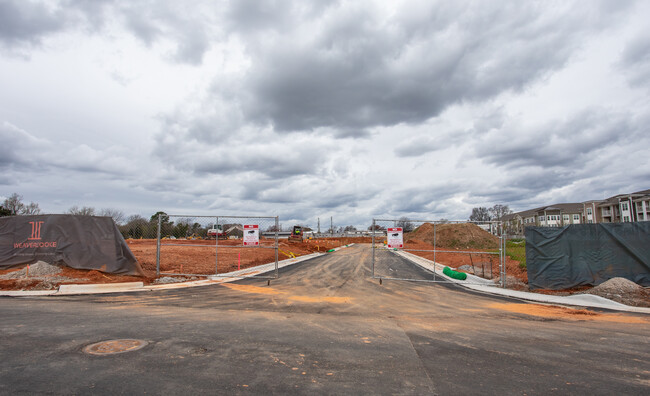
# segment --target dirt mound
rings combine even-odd
[[[471,223],[462,223],[458,224],[435,224],[435,243],[436,247],[455,249],[498,249],[499,243],[499,238],[476,225]],[[430,223],[424,223],[419,227],[406,235],[406,242],[417,240],[425,242],[434,245],[434,225]]]
[[[583,293],[596,295],[613,300],[614,301],[633,306],[650,307],[650,292],[639,285],[627,279],[618,277],[607,280],[606,282],[605,282]]]

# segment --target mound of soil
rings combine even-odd
[[[597,295],[627,305],[643,307],[650,307],[650,292],[641,286],[627,279],[618,277],[607,280],[606,282],[605,282],[584,292],[583,293]]]
[[[449,224],[435,224],[435,242],[434,239],[434,225],[430,223],[425,223],[405,236],[406,243],[418,240],[434,245],[438,248],[459,249],[498,249],[499,243],[498,237],[471,223]]]

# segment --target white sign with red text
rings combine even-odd
[[[259,246],[259,225],[244,225],[244,229],[243,244],[245,246]]]
[[[403,230],[400,226],[395,228],[387,228],[387,246],[390,248],[403,248]]]

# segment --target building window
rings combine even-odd
[[[573,216],[573,220],[575,221],[579,221],[580,220],[580,216],[578,214],[574,214]]]
[[[542,224],[544,221],[544,216],[539,216],[539,220]]]
[[[621,202],[621,207],[622,211],[628,211],[628,204],[627,202],[623,202],[622,204]]]
[[[587,208],[587,214],[590,215],[592,214],[592,209],[591,208]]]
[[[625,222],[629,222],[630,220],[629,216],[623,216],[623,221]]]

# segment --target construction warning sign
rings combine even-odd
[[[403,248],[403,228],[399,227],[394,228],[387,228],[387,246],[390,248]]]
[[[244,225],[243,246],[259,246],[259,225]]]

